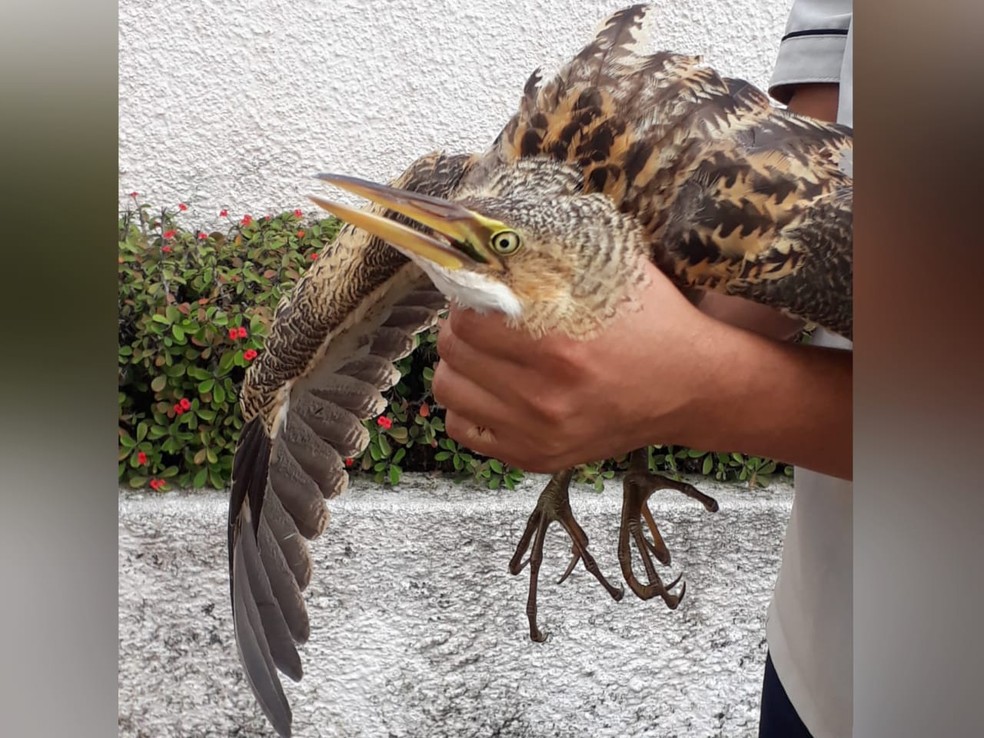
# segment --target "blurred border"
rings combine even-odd
[[[979,685],[984,643],[979,623],[984,606],[984,401],[981,330],[984,272],[981,133],[984,8],[976,0],[934,5],[904,1],[856,4],[856,214],[855,623],[855,736],[984,735]],[[115,467],[116,303],[115,215],[117,196],[117,7],[111,2],[29,4],[16,0],[6,5],[0,53],[3,99],[0,128],[5,161],[0,199],[5,276],[0,428],[0,585],[4,594],[0,620],[5,669],[0,670],[0,735],[110,736],[116,721],[117,504]]]
[[[984,658],[981,613],[984,608],[984,380],[981,321],[984,316],[984,208],[980,202],[982,166],[981,118],[984,111],[984,6],[977,2],[929,4],[906,0],[894,3],[856,2],[856,149],[855,504],[854,554],[855,736],[984,736],[980,674]]]
[[[117,624],[116,344],[117,10],[113,1],[34,3],[14,0],[4,3],[0,33],[0,140],[3,150],[0,201],[0,238],[3,244],[3,328],[0,355],[0,595],[0,660],[0,735],[30,738],[62,735],[103,737],[116,734]]]

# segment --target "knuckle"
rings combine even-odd
[[[459,442],[463,441],[465,436],[466,424],[460,416],[452,410],[447,410],[445,418],[445,433],[454,440]]]
[[[453,329],[449,324],[443,327],[439,332],[436,346],[438,354],[443,360],[450,360],[455,351],[458,340],[454,334]]]
[[[571,408],[569,399],[564,395],[551,392],[545,392],[537,395],[533,401],[533,410],[540,420],[549,426],[559,426],[566,422],[571,416]]]
[[[448,398],[449,371],[443,360],[436,365],[431,384],[431,391],[434,398],[438,403],[446,407]]]

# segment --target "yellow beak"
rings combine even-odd
[[[486,247],[492,234],[504,226],[448,200],[378,184],[358,178],[334,174],[319,174],[318,178],[405,216],[443,236],[448,242],[442,241],[383,216],[361,210],[353,209],[317,196],[310,196],[315,203],[342,219],[382,239],[410,257],[418,256],[453,270],[479,264],[498,263],[498,259]]]

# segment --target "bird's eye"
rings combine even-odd
[[[513,253],[519,249],[521,242],[519,235],[513,231],[507,231],[503,230],[494,234],[491,239],[491,246],[497,253],[506,255]]]

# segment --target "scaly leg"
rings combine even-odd
[[[640,598],[645,600],[659,595],[670,609],[675,609],[683,598],[686,590],[686,582],[682,586],[678,595],[670,591],[681,581],[679,576],[668,585],[664,585],[652,561],[652,555],[662,564],[668,566],[671,560],[670,554],[647,504],[648,499],[653,492],[659,489],[674,489],[701,502],[709,512],[718,511],[718,503],[689,484],[651,473],[648,467],[648,451],[644,448],[633,451],[630,457],[630,465],[623,482],[623,505],[619,535],[618,558],[625,579],[631,590]],[[632,552],[629,543],[634,543],[647,574],[650,583],[644,585],[637,580],[632,569]],[[639,523],[644,520],[652,536],[652,541],[647,539]]]
[[[572,560],[558,583],[562,583],[572,572],[578,561],[582,561],[586,570],[597,578],[615,601],[621,600],[624,589],[612,585],[606,580],[588,550],[588,537],[573,515],[569,501],[569,486],[574,469],[568,469],[553,476],[541,494],[534,509],[509,565],[510,574],[517,575],[528,563],[530,567],[530,584],[526,611],[529,621],[531,641],[543,642],[546,638],[536,625],[537,606],[536,601],[539,570],[542,562],[544,539],[551,522],[559,522],[572,540]],[[525,562],[522,558],[533,542],[529,558]]]

